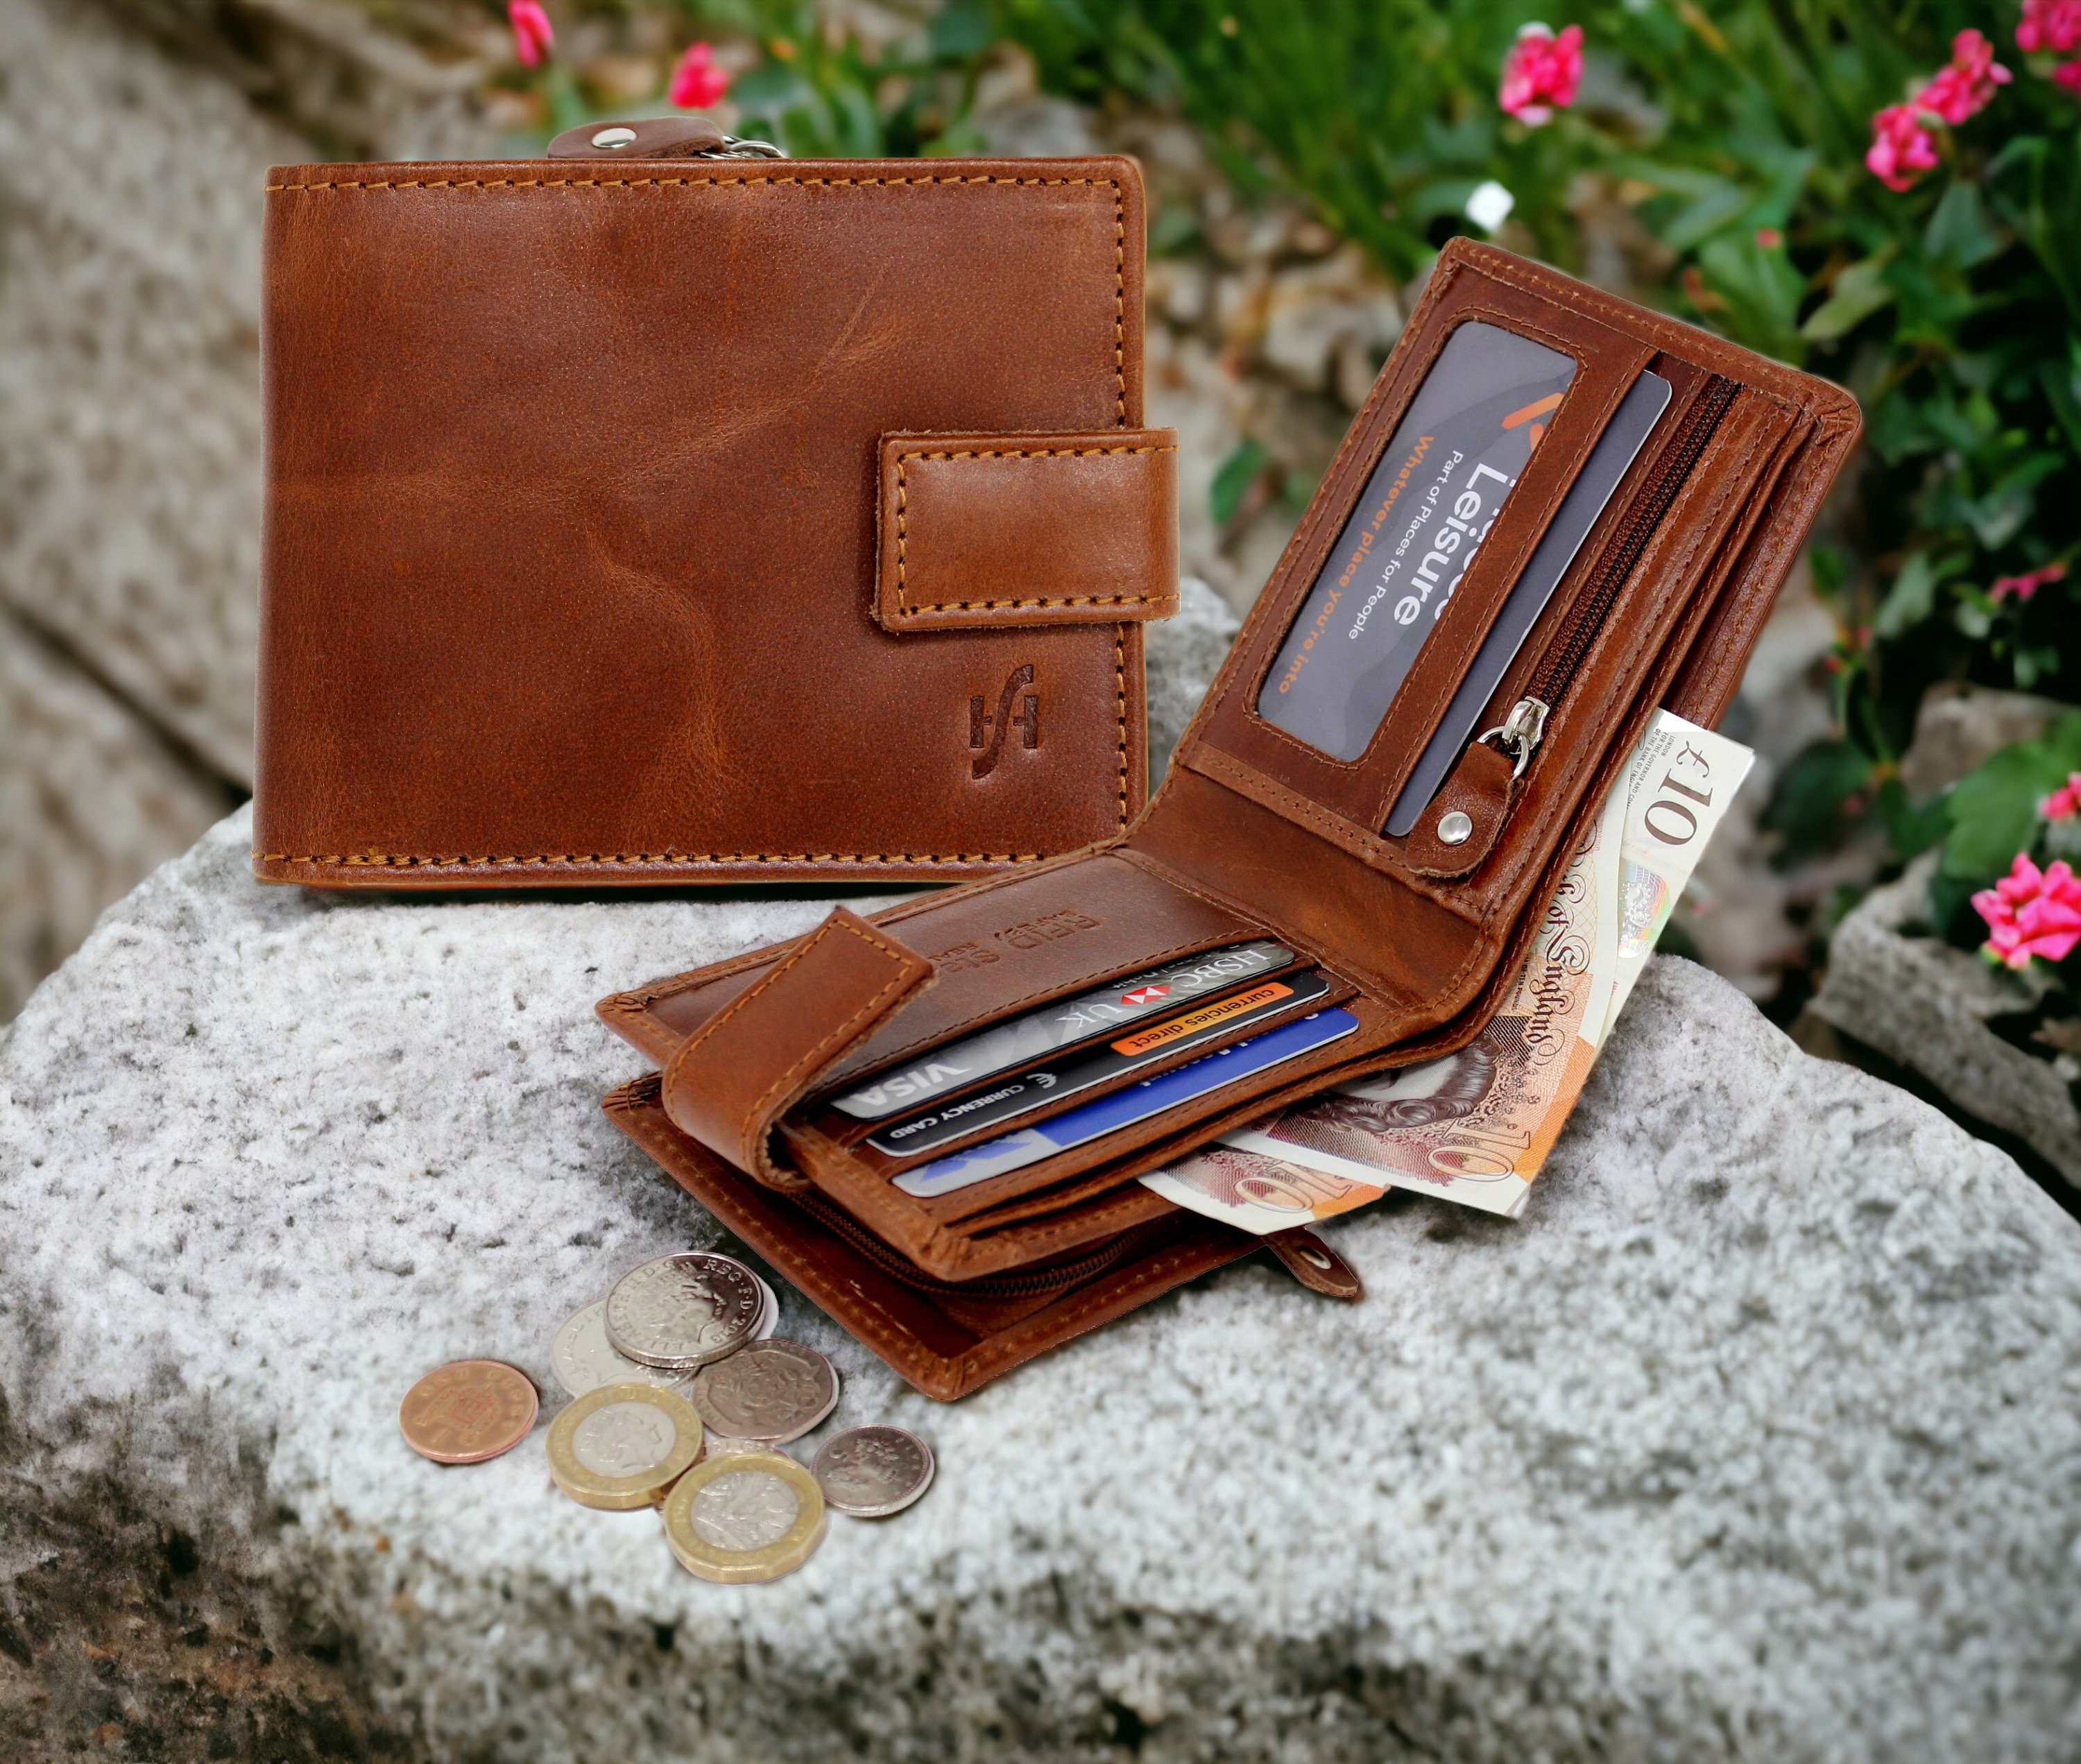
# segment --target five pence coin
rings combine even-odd
[[[734,1258],[708,1252],[688,1252],[644,1262],[618,1281],[606,1301],[605,1323],[608,1340],[617,1351],[647,1366],[688,1371],[734,1351],[755,1335],[765,1308],[765,1296],[756,1274]]]
[[[906,1430],[885,1424],[850,1429],[826,1441],[814,1458],[814,1474],[830,1506],[845,1514],[863,1518],[885,1517],[903,1510],[920,1498],[932,1482],[935,1469],[934,1456],[924,1441]]]
[[[565,1494],[582,1505],[610,1510],[628,1510],[654,1504],[701,1455],[704,1431],[698,1414],[680,1395],[651,1384],[629,1381],[601,1385],[577,1398],[552,1422],[546,1448],[552,1476]]]
[[[666,1536],[675,1556],[690,1573],[711,1581],[736,1584],[771,1581],[793,1570],[810,1557],[823,1538],[827,1523],[825,1502],[815,1479],[792,1459],[776,1451],[754,1451],[717,1458],[691,1471],[676,1484],[664,1503],[662,1514]]]
[[[465,1360],[446,1364],[426,1375],[412,1387],[400,1407],[399,1423],[407,1445],[422,1455],[443,1464],[474,1464],[499,1455],[518,1444],[533,1427],[540,1401],[533,1383],[512,1366],[491,1360]]]
[[[754,1342],[725,1358],[706,1366],[694,1376],[687,1394],[708,1426],[725,1437],[780,1444],[801,1437],[829,1415],[839,1399],[839,1380],[828,1359],[812,1348],[783,1338]]]

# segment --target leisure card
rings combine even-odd
[[[1461,324],[1444,346],[1387,447],[1288,635],[1256,703],[1259,716],[1339,760],[1363,754],[1448,601],[1522,474],[1576,372],[1573,359],[1500,326],[1477,321]]]
[[[1015,1119],[1038,1108],[1116,1079],[1170,1055],[1321,998],[1330,985],[1322,975],[1310,970],[1283,980],[1264,980],[1231,994],[1057,1060],[1020,1069],[1017,1076],[973,1095],[948,1102],[883,1128],[867,1140],[872,1148],[890,1156],[904,1157],[926,1153],[967,1134]]]
[[[831,1106],[855,1119],[873,1120],[911,1108],[1159,1011],[1175,1010],[1182,1002],[1285,968],[1296,959],[1291,948],[1263,939],[1209,951],[1118,979],[925,1053],[907,1065],[881,1070],[858,1088],[830,1099]]]
[[[893,1178],[893,1186],[915,1198],[934,1198],[1015,1170],[1167,1111],[1349,1035],[1358,1028],[1358,1018],[1339,1007],[1318,1011],[1142,1082],[1103,1095],[1061,1115],[931,1162]]]

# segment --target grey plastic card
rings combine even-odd
[[[1536,449],[1576,371],[1572,358],[1494,324],[1463,322],[1441,349],[1297,616],[1256,702],[1258,716],[1339,760],[1355,760],[1365,751],[1444,610]]]
[[[1580,471],[1502,607],[1449,706],[1397,799],[1385,828],[1390,836],[1405,837],[1415,825],[1460,758],[1492,696],[1607,504],[1671,402],[1673,389],[1667,379],[1644,372],[1629,388]]]
[[[1104,986],[1061,1000],[921,1055],[910,1065],[885,1069],[847,1093],[830,1098],[831,1106],[856,1119],[880,1119],[1162,1010],[1286,968],[1296,960],[1293,950],[1267,939],[1207,951],[1113,981]]]

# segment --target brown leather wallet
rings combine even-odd
[[[263,335],[268,452],[254,869],[263,880],[381,887],[973,877],[1119,835],[1146,793],[1141,624],[1176,608],[1175,436],[1141,426],[1142,190],[1129,159],[813,162],[683,156],[629,162],[581,145],[578,161],[279,167],[268,179]],[[675,154],[704,145],[629,131],[635,149]]]
[[[1357,1074],[1445,1053],[1478,1034],[1522,960],[1540,915],[1657,705],[1709,726],[1722,714],[1797,548],[1860,430],[1856,404],[1840,389],[1488,246],[1455,241],[1444,252],[1419,307],[1145,813],[1122,836],[1042,867],[859,918],[840,910],[812,936],[604,1000],[603,1018],[664,1069],[610,1098],[609,1112],[679,1179],[921,1388],[945,1397],[1262,1241],[1179,1211],[1132,1178],[1273,1107]],[[888,1156],[822,1102],[851,1082],[1038,1006],[1174,959],[1265,938],[1292,947],[1328,985],[1304,1006],[1356,1019],[1343,1038],[1084,1144],[929,1196],[896,1186],[922,1159]],[[1341,761],[1258,715],[1259,693],[1406,410],[1457,329],[1474,320],[1519,334],[1574,362],[1566,393],[1537,405],[1549,422],[1364,751]],[[1391,808],[1600,435],[1644,372],[1667,384],[1670,401],[1582,542],[1427,809],[1406,837],[1384,833]],[[1312,1285],[1356,1289],[1304,1233],[1271,1248]],[[977,1311],[965,1295],[1036,1293],[1048,1299],[1013,1321]],[[1261,1030],[1255,1025],[1137,1069],[1141,1079]],[[1033,1111],[1028,1122],[1082,1103],[1081,1095]],[[933,1155],[990,1138],[983,1127]]]

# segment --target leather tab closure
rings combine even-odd
[[[662,1094],[666,1113],[681,1129],[733,1164],[774,1188],[806,1187],[806,1178],[776,1164],[768,1149],[773,1126],[835,1061],[864,1039],[933,974],[932,963],[897,943],[851,912],[839,908],[813,933],[685,1042],[666,1066]]]
[[[1262,1241],[1265,1248],[1306,1288],[1322,1296],[1354,1303],[1364,1298],[1364,1282],[1355,1268],[1323,1239],[1305,1227],[1297,1227],[1266,1235]]]
[[[1471,743],[1407,837],[1403,852],[1409,864],[1420,874],[1453,878],[1469,873],[1490,855],[1504,825],[1514,794],[1515,763],[1511,756],[1484,739]]]
[[[890,632],[1153,620],[1171,616],[1179,607],[1175,430],[1120,429],[1087,435],[885,435],[880,449],[878,621]]]

